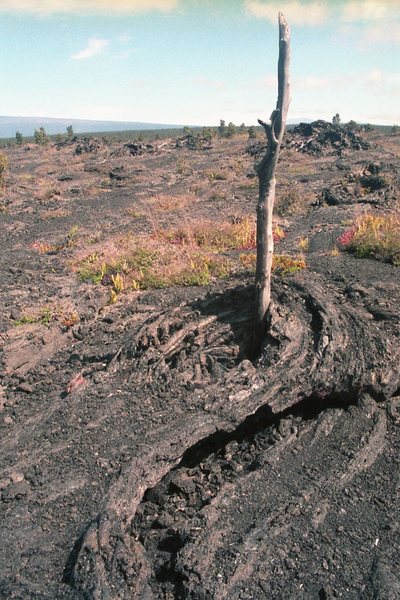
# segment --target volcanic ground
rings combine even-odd
[[[371,131],[355,139],[319,121],[287,136],[279,161],[276,209],[277,226],[283,233],[275,252],[302,258],[305,268],[274,274],[270,323],[260,356],[250,357],[255,277],[249,268],[212,276],[204,285],[138,286],[118,290],[115,275],[86,281],[79,268],[121,236],[157,237],[158,233],[186,223],[241,223],[256,211],[257,195],[254,161],[263,149],[259,141],[248,142],[245,135],[199,143],[187,140],[129,144],[77,139],[63,144],[11,146],[4,150],[9,162],[4,193],[0,198],[0,342],[0,598],[24,600],[159,600],[163,599],[390,600],[400,598],[400,481],[399,268],[376,257],[358,258],[337,241],[363,214],[386,215],[399,210],[400,137]]]

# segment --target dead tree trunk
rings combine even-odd
[[[257,252],[255,286],[256,293],[255,302],[255,321],[253,339],[253,354],[258,355],[262,341],[265,336],[271,295],[271,275],[273,252],[273,237],[272,220],[275,195],[275,176],[281,143],[284,135],[286,119],[290,100],[289,71],[290,55],[290,31],[287,23],[282,13],[279,13],[279,48],[278,71],[278,96],[276,108],[271,115],[269,124],[259,120],[259,123],[263,126],[267,136],[268,143],[265,155],[256,168],[259,180],[259,196],[257,208]]]

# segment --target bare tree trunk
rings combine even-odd
[[[259,120],[267,135],[268,143],[265,155],[256,168],[259,179],[259,198],[257,208],[257,254],[255,284],[256,295],[255,310],[255,321],[253,339],[253,354],[257,355],[266,332],[268,312],[270,304],[271,292],[271,275],[273,251],[273,239],[272,220],[275,195],[275,176],[281,143],[283,138],[290,99],[289,70],[290,56],[290,31],[287,23],[282,13],[279,13],[279,49],[278,72],[278,96],[276,108],[272,113],[269,124]]]

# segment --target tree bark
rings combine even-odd
[[[289,69],[290,59],[290,31],[287,23],[282,13],[279,13],[279,48],[278,71],[278,96],[276,108],[271,115],[269,124],[259,120],[266,133],[268,143],[265,155],[256,168],[259,180],[259,196],[257,208],[257,252],[255,286],[255,319],[253,339],[253,355],[259,355],[262,341],[266,334],[268,315],[271,298],[271,276],[273,252],[273,237],[272,220],[275,195],[275,176],[279,153],[285,129],[286,120],[290,99]]]

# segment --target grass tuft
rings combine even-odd
[[[272,268],[274,272],[279,275],[286,275],[295,273],[306,268],[306,263],[304,258],[281,254],[274,254]],[[252,253],[242,253],[239,258],[243,268],[248,271],[254,271],[256,264],[256,254]]]
[[[22,326],[28,324],[38,324],[47,326],[52,322],[57,321],[63,327],[68,328],[72,327],[79,322],[79,316],[77,312],[73,310],[68,310],[58,305],[45,305],[31,313],[23,314],[20,318],[13,321],[13,325],[16,327]]]
[[[400,266],[400,217],[398,212],[381,215],[366,214],[357,220],[350,228],[345,230],[337,240],[341,247],[353,253],[360,258],[374,258],[382,261],[391,263],[396,266]]]

